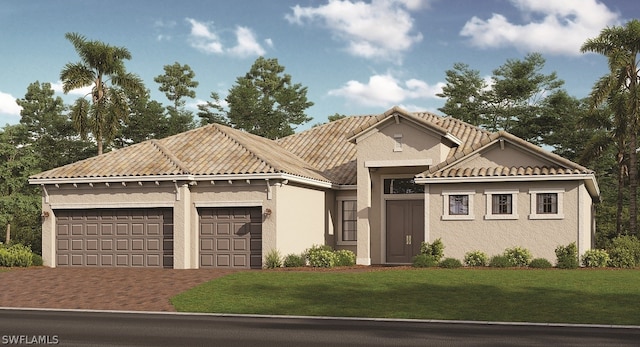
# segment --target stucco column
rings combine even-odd
[[[176,269],[187,269],[195,267],[190,261],[191,245],[193,241],[191,235],[191,193],[188,184],[176,185],[176,199],[173,211],[174,232],[173,237],[174,248],[173,252],[173,267]]]
[[[357,171],[357,238],[356,261],[357,265],[371,265],[371,261],[370,250],[371,246],[370,235],[370,222],[369,224],[371,201],[371,179],[369,169],[364,165],[364,161],[358,158],[357,163],[358,166]]]
[[[43,266],[56,267],[56,255],[55,232],[56,232],[55,223],[56,218],[50,204],[46,203],[43,197],[42,208],[42,250]]]

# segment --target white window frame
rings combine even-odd
[[[352,201],[356,202],[356,216],[357,214],[357,196],[345,196],[343,197],[339,197],[336,199],[337,203],[337,212],[338,220],[336,240],[337,245],[357,245],[357,225],[356,228],[356,240],[351,241],[347,241],[343,240],[343,201]],[[357,217],[356,222],[357,224]]]
[[[549,189],[529,189],[530,199],[530,210],[529,219],[536,220],[541,220],[564,219],[564,215],[563,210],[564,201],[563,197],[565,190],[561,188],[553,188]],[[553,214],[537,214],[537,195],[545,193],[553,193],[557,194],[557,213]]]
[[[464,191],[444,191],[440,194],[443,196],[443,213],[441,219],[444,220],[475,220],[474,209],[474,200],[476,192],[469,190]],[[454,215],[450,214],[449,207],[449,197],[453,195],[468,195],[468,210],[469,214],[465,215]]]
[[[517,203],[519,190],[485,190],[484,193],[486,197],[486,213],[484,218],[487,220],[515,220],[519,219],[518,210],[518,205]],[[493,214],[493,195],[511,195],[511,205],[512,214]]]

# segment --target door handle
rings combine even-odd
[[[411,235],[406,235],[406,243],[407,245],[411,245],[412,244],[412,240]]]

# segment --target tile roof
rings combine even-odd
[[[594,172],[574,162],[573,162],[530,143],[511,134],[504,131],[499,131],[470,144],[470,145],[458,150],[444,161],[436,165],[431,167],[426,171],[415,176],[419,178],[436,178],[469,177],[510,176],[564,175],[577,174],[589,174]],[[503,139],[522,147],[543,157],[554,164],[553,166],[515,167],[505,167],[501,166],[478,168],[469,168],[455,167],[461,162],[472,154],[482,151],[498,141],[499,139]]]
[[[272,173],[285,173],[311,179],[328,182],[330,181],[315,168],[270,140],[221,125],[213,124],[159,140],[150,140],[38,174],[30,178],[34,179],[71,178],[83,178],[182,175],[222,175]]]

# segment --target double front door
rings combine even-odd
[[[386,200],[386,263],[411,263],[414,256],[419,254],[421,244],[424,240],[424,200]]]

